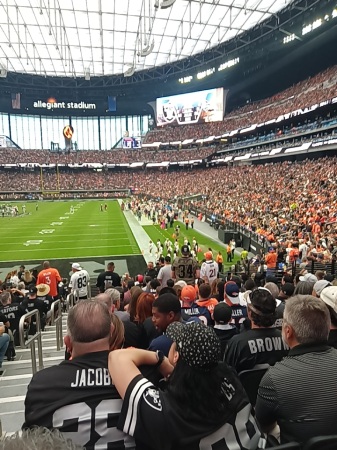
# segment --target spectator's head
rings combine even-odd
[[[110,350],[110,341],[114,331],[111,321],[111,313],[106,305],[96,301],[82,300],[69,310],[67,324],[68,329],[67,334],[64,339],[66,347],[73,357],[83,355],[88,353],[106,350]]]
[[[322,279],[320,279],[314,284],[313,288],[312,295],[316,297],[320,297],[321,293],[326,287],[331,286],[331,283],[326,280]]]
[[[173,288],[174,286],[174,280],[172,279],[168,279],[166,283],[167,283],[167,287]]]
[[[337,329],[337,286],[329,286],[325,288],[324,288],[321,293],[320,298],[326,305],[328,309],[330,314],[331,324],[331,328]]]
[[[325,275],[325,272],[321,270],[317,270],[315,273],[315,277],[316,276],[318,281],[321,280],[323,280]]]
[[[137,304],[139,296],[143,293],[143,290],[138,286],[133,286],[135,287],[131,288],[131,297],[128,310],[130,315],[130,319],[132,322],[134,321],[136,316],[136,312]]]
[[[152,310],[152,321],[155,327],[160,331],[164,332],[169,324],[176,321],[180,321],[181,317],[181,305],[179,300],[177,296],[169,293],[160,295],[153,303]]]
[[[210,298],[211,292],[211,286],[208,284],[204,283],[199,286],[199,299],[202,300]]]
[[[246,291],[249,290],[251,291],[256,287],[253,279],[250,278],[245,282],[244,287]]]
[[[34,285],[32,284],[28,286],[28,295],[30,299],[33,299],[37,297],[37,287]]]
[[[182,257],[183,256],[185,257],[190,255],[190,250],[188,245],[183,245],[181,248]]]
[[[104,292],[110,297],[111,301],[111,305],[114,307],[110,309],[112,310],[112,311],[121,309],[120,308],[120,293],[117,289],[113,288],[109,288]]]
[[[281,285],[279,298],[282,299],[287,299],[293,295],[295,288],[294,284],[290,283],[285,283]]]
[[[155,299],[154,294],[144,292],[139,295],[136,307],[136,321],[141,324],[145,321],[145,319],[152,316],[152,309],[153,303]]]
[[[298,295],[286,300],[283,318],[282,334],[285,342],[292,348],[300,344],[317,344],[327,342],[331,323],[329,311],[324,301],[309,295]]]
[[[110,296],[106,292],[98,294],[96,297],[94,297],[93,301],[100,302],[98,303],[104,304],[107,306],[108,310],[112,312],[114,309],[111,296]]]
[[[265,288],[258,288],[251,292],[247,298],[247,306],[248,318],[252,321],[252,326],[257,327],[264,328],[271,327],[275,323],[276,317],[276,302],[273,296],[269,290]]]
[[[114,271],[115,266],[113,262],[109,262],[107,265],[107,270],[110,271]]]
[[[231,307],[224,302],[222,302],[215,305],[213,313],[213,318],[216,324],[228,324],[231,319],[232,314],[232,310]]]
[[[176,295],[180,298],[182,288],[188,284],[185,281],[181,280],[177,281],[174,285],[174,290],[176,291]]]
[[[213,329],[204,325],[197,323],[184,324],[178,323],[173,323],[167,327],[166,333],[173,343],[169,352],[169,361],[174,365],[174,369],[170,377],[170,382],[168,386],[168,391],[170,396],[183,405],[188,405],[188,409],[197,413],[203,414],[207,411],[208,416],[211,420],[215,420],[227,410],[228,406],[228,402],[223,387],[223,378],[222,367],[219,363],[221,356],[221,349],[220,342]]]
[[[11,303],[11,293],[9,291],[5,291],[0,294],[0,303],[4,306],[5,306]]]
[[[166,286],[162,288],[161,288],[159,292],[158,296],[169,293],[175,295],[177,295],[177,293],[175,289],[172,287]]]
[[[277,285],[273,282],[267,282],[264,287],[269,290],[275,300],[278,299],[280,290],[279,289]]]
[[[297,284],[293,295],[312,295],[313,289],[314,284],[308,281],[300,281]]]
[[[284,274],[281,281],[281,284],[289,283],[293,283],[293,278],[292,276],[288,274]]]
[[[171,262],[171,257],[170,256],[166,256],[164,262],[165,260],[165,264],[170,264]]]
[[[180,299],[182,302],[182,307],[189,307],[195,302],[196,298],[196,293],[195,289],[192,285],[188,285],[182,288]]]
[[[302,281],[306,281],[314,284],[315,283],[319,280],[317,278],[314,274],[308,273],[307,273],[302,276],[300,276],[299,280]]]
[[[48,261],[44,261],[43,264],[43,269],[48,269],[52,266],[50,266],[50,262]]]
[[[234,282],[230,281],[225,284],[224,295],[224,300],[231,306],[237,304],[239,304],[240,299],[239,296],[239,289],[238,285]]]
[[[0,442],[0,450],[44,450],[48,449],[61,450],[84,450],[84,447],[76,444],[64,436],[58,429],[51,430],[41,427],[35,427],[31,429],[27,429],[17,432],[13,435],[8,435],[3,437]]]

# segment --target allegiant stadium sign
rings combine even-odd
[[[49,110],[60,109],[67,110],[72,109],[91,110],[95,110],[96,108],[96,104],[94,103],[87,103],[83,101],[79,102],[57,102],[55,98],[51,98],[46,101],[43,101],[39,100],[34,102],[33,105],[34,108],[45,109]]]

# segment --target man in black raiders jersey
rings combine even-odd
[[[261,436],[251,412],[251,406],[239,381],[231,369],[224,363],[218,363],[221,356],[220,342],[211,327],[196,323],[186,324],[175,322],[168,326],[166,332],[172,343],[168,359],[161,352],[150,352],[138,349],[118,350],[109,354],[109,370],[117,389],[124,400],[118,428],[140,440],[147,450],[188,450],[211,449],[254,450],[258,448],[258,444]],[[142,376],[138,368],[142,364],[158,365],[163,375],[169,376],[166,390],[157,389],[150,381]],[[167,359],[173,367],[168,366]]]
[[[26,313],[30,312],[37,308],[40,314],[40,320],[41,328],[43,331],[46,323],[46,315],[48,311],[48,308],[44,301],[37,297],[37,293],[38,291],[36,285],[29,285],[28,290],[28,297],[22,301],[21,306]],[[35,334],[36,330],[36,324],[32,320],[29,331],[29,334]]]
[[[118,274],[114,272],[115,266],[113,262],[109,262],[107,266],[107,271],[104,272],[99,274],[97,280],[96,286],[98,287],[101,293],[103,293],[106,289],[114,287],[117,287],[121,286],[121,278]]]
[[[225,355],[225,361],[236,370],[239,376],[245,371],[247,379],[247,386],[249,385],[250,399],[255,404],[259,382],[263,375],[263,370],[266,370],[288,354],[289,348],[283,340],[281,331],[274,327],[276,316],[276,302],[269,290],[261,287],[251,292],[247,297],[248,317],[251,322],[251,329],[235,336],[230,339]],[[261,369],[260,378],[256,377],[256,369]],[[249,380],[247,372],[251,372]],[[245,382],[242,383],[246,386]]]
[[[14,341],[15,345],[20,345],[19,334],[19,323],[21,318],[25,313],[24,308],[18,303],[12,303],[11,293],[5,290],[0,296],[0,312],[5,315],[7,319],[10,323],[10,329],[12,332],[14,337]]]
[[[65,339],[66,346],[71,351],[72,360],[63,362],[57,366],[50,367],[36,373],[29,384],[25,404],[25,422],[22,428],[31,428],[35,426],[43,426],[49,428],[57,428],[67,437],[88,450],[110,448],[121,450],[135,447],[132,439],[116,428],[122,402],[108,372],[108,357],[111,343],[114,339],[115,329],[112,325],[110,312],[105,305],[94,301],[83,300],[70,309],[68,317],[68,333]]]

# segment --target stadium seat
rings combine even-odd
[[[247,394],[251,404],[255,406],[258,390],[258,388],[262,378],[270,366],[267,364],[261,364],[254,367],[254,368],[248,371],[244,371],[239,374],[240,380]]]
[[[336,450],[337,448],[337,435],[332,435],[328,436],[321,436],[312,438],[303,446],[303,450]]]

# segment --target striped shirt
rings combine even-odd
[[[263,429],[277,421],[280,427],[281,437],[281,443],[296,441],[302,443],[315,436],[336,434],[337,412],[337,384],[336,380],[337,356],[337,350],[323,343],[314,345],[299,345],[290,350],[288,356],[270,368],[261,381],[256,404],[256,416]]]

